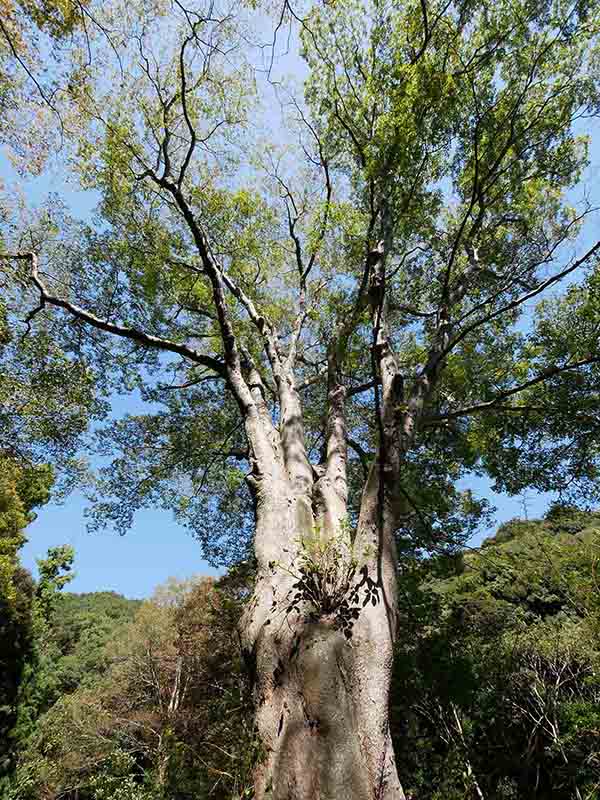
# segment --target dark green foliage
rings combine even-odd
[[[33,509],[48,502],[53,479],[52,470],[46,465],[35,466],[0,451],[0,797],[4,797],[9,788],[17,757],[36,728],[37,721],[58,699],[76,688],[83,678],[89,678],[101,670],[101,651],[124,617],[130,619],[138,603],[108,594],[100,595],[101,600],[95,604],[93,598],[66,600],[59,593],[72,577],[70,573],[74,555],[71,546],[52,547],[45,558],[38,560],[39,579],[36,585],[29,573],[20,566],[19,551],[26,540],[24,529],[35,517]]]
[[[13,581],[17,591],[16,601],[10,609],[0,597],[0,797],[3,776],[10,769],[11,743],[10,733],[15,721],[18,689],[24,667],[31,655],[33,643],[32,616],[32,602],[34,594],[34,584],[29,572],[18,567],[13,574]]]
[[[66,556],[69,564],[71,554],[63,548],[55,548],[48,558],[41,560],[41,578],[36,587],[28,574],[23,571],[28,587],[28,603],[24,617],[27,632],[26,649],[20,662],[14,661],[15,667],[19,666],[19,673],[15,685],[12,722],[13,726],[7,741],[12,760],[27,746],[30,738],[35,736],[42,717],[60,700],[76,690],[81,683],[89,684],[106,670],[107,663],[104,651],[107,644],[133,617],[140,603],[110,592],[73,595],[57,593],[70,575],[61,575]],[[0,798],[11,797],[10,791],[15,779],[12,761],[6,756],[4,784],[0,780]]]
[[[189,800],[207,797],[226,800],[245,789],[253,762],[252,728],[235,629],[248,581],[239,570],[216,587],[210,579],[172,583],[158,589],[153,600],[138,604],[109,593],[61,597],[56,610],[65,612],[51,632],[55,642],[63,651],[55,660],[55,668],[63,683],[63,693],[39,720],[26,741],[8,796],[9,800],[37,800],[40,796],[70,800],[103,800],[117,797],[123,800]]]
[[[0,451],[0,793],[5,775],[10,770],[15,741],[14,727],[17,722],[20,689],[35,649],[36,589],[29,573],[20,566],[18,552],[26,540],[24,532],[25,526],[35,518],[34,508],[47,502],[53,477],[52,472],[47,466],[34,467]]]
[[[73,691],[81,684],[89,684],[98,675],[105,671],[107,664],[105,647],[115,634],[131,621],[142,601],[128,599],[114,592],[95,592],[82,594],[65,593],[59,597],[52,625],[52,634],[56,647],[60,654],[55,667],[60,676],[61,694]]]
[[[434,559],[414,567],[404,584],[408,588],[403,596],[406,633],[397,656],[393,706],[396,747],[408,797],[467,799],[481,797],[490,798],[596,799],[600,788],[600,602],[596,573],[600,542],[600,514],[586,514],[575,509],[554,506],[545,520],[532,521],[514,520],[501,526],[494,537],[486,541],[480,550],[464,554],[460,569],[455,561]]]

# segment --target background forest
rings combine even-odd
[[[146,601],[130,600],[111,592],[73,595],[60,589],[69,581],[73,552],[55,548],[41,564],[38,583],[16,561],[24,524],[32,507],[47,500],[47,477],[35,472],[16,475],[6,471],[0,497],[0,528],[3,557],[0,602],[0,797],[4,800],[189,800],[251,797],[251,770],[257,754],[246,675],[240,660],[236,624],[254,578],[251,567],[239,567],[218,581],[206,578],[169,582]],[[402,625],[406,633],[396,651],[392,694],[392,732],[408,798],[467,800],[474,798],[576,798],[595,800],[600,796],[600,515],[555,505],[543,520],[507,522],[478,548],[405,563],[401,584]]]

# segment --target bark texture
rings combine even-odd
[[[261,564],[253,598],[248,607],[241,630],[244,653],[253,680],[257,730],[263,751],[256,775],[256,797],[291,800],[342,798],[355,800],[403,798],[395,766],[388,725],[388,697],[392,666],[395,625],[389,614],[395,612],[395,592],[392,583],[385,587],[386,603],[380,586],[377,590],[377,601],[362,607],[367,590],[360,593],[359,613],[349,637],[342,631],[335,613],[321,614],[309,603],[290,611],[295,578],[286,571],[295,572],[298,549],[292,543],[287,564]],[[280,540],[283,530],[298,535],[298,519],[306,521],[289,487],[285,479],[280,482],[281,497],[276,501],[272,494],[259,500],[258,538]]]

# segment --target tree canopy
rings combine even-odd
[[[572,193],[590,160],[584,121],[598,111],[596,11],[593,3],[507,3],[365,5],[343,2],[307,9],[283,5],[275,40],[289,24],[296,26],[307,71],[304,98],[289,90],[284,103],[285,136],[264,142],[264,125],[278,125],[269,78],[257,66],[261,10],[151,5],[79,9],[97,20],[96,36],[87,37],[92,61],[79,65],[87,80],[60,89],[77,107],[78,121],[66,130],[64,167],[100,198],[96,220],[81,222],[48,205],[40,228],[13,227],[4,246],[11,251],[27,234],[40,262],[32,279],[45,311],[30,321],[35,331],[50,308],[70,312],[75,325],[52,324],[53,340],[106,384],[139,388],[153,410],[116,423],[100,439],[101,452],[121,452],[103,477],[97,516],[127,528],[136,506],[158,503],[169,507],[196,531],[215,558],[239,558],[252,527],[250,499],[243,478],[248,460],[238,392],[229,372],[234,352],[245,375],[256,366],[269,407],[279,364],[293,357],[296,383],[301,389],[309,459],[318,462],[326,434],[327,364],[335,350],[346,399],[351,479],[357,490],[379,433],[372,412],[379,368],[371,359],[372,333],[367,265],[378,240],[386,245],[386,321],[404,391],[396,406],[418,415],[411,457],[403,472],[407,528],[458,530],[481,512],[481,504],[455,490],[456,479],[474,469],[489,474],[500,489],[515,492],[525,485],[591,500],[596,494],[597,456],[597,244],[576,248],[590,205]],[[580,281],[559,299],[543,299],[570,277]],[[66,32],[64,26],[44,21],[30,8],[33,19],[53,36]],[[21,259],[21,280],[32,274],[30,258]]]

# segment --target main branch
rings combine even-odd
[[[38,310],[45,304],[51,305],[67,311],[74,317],[97,329],[131,340],[145,347],[162,350],[175,353],[211,370],[225,379],[225,367],[223,363],[184,344],[150,334],[129,326],[119,325],[103,319],[67,300],[54,295],[49,291],[39,275],[37,255],[33,252],[1,254],[1,259],[28,260],[31,264],[31,277],[32,281],[40,293],[40,304]]]

